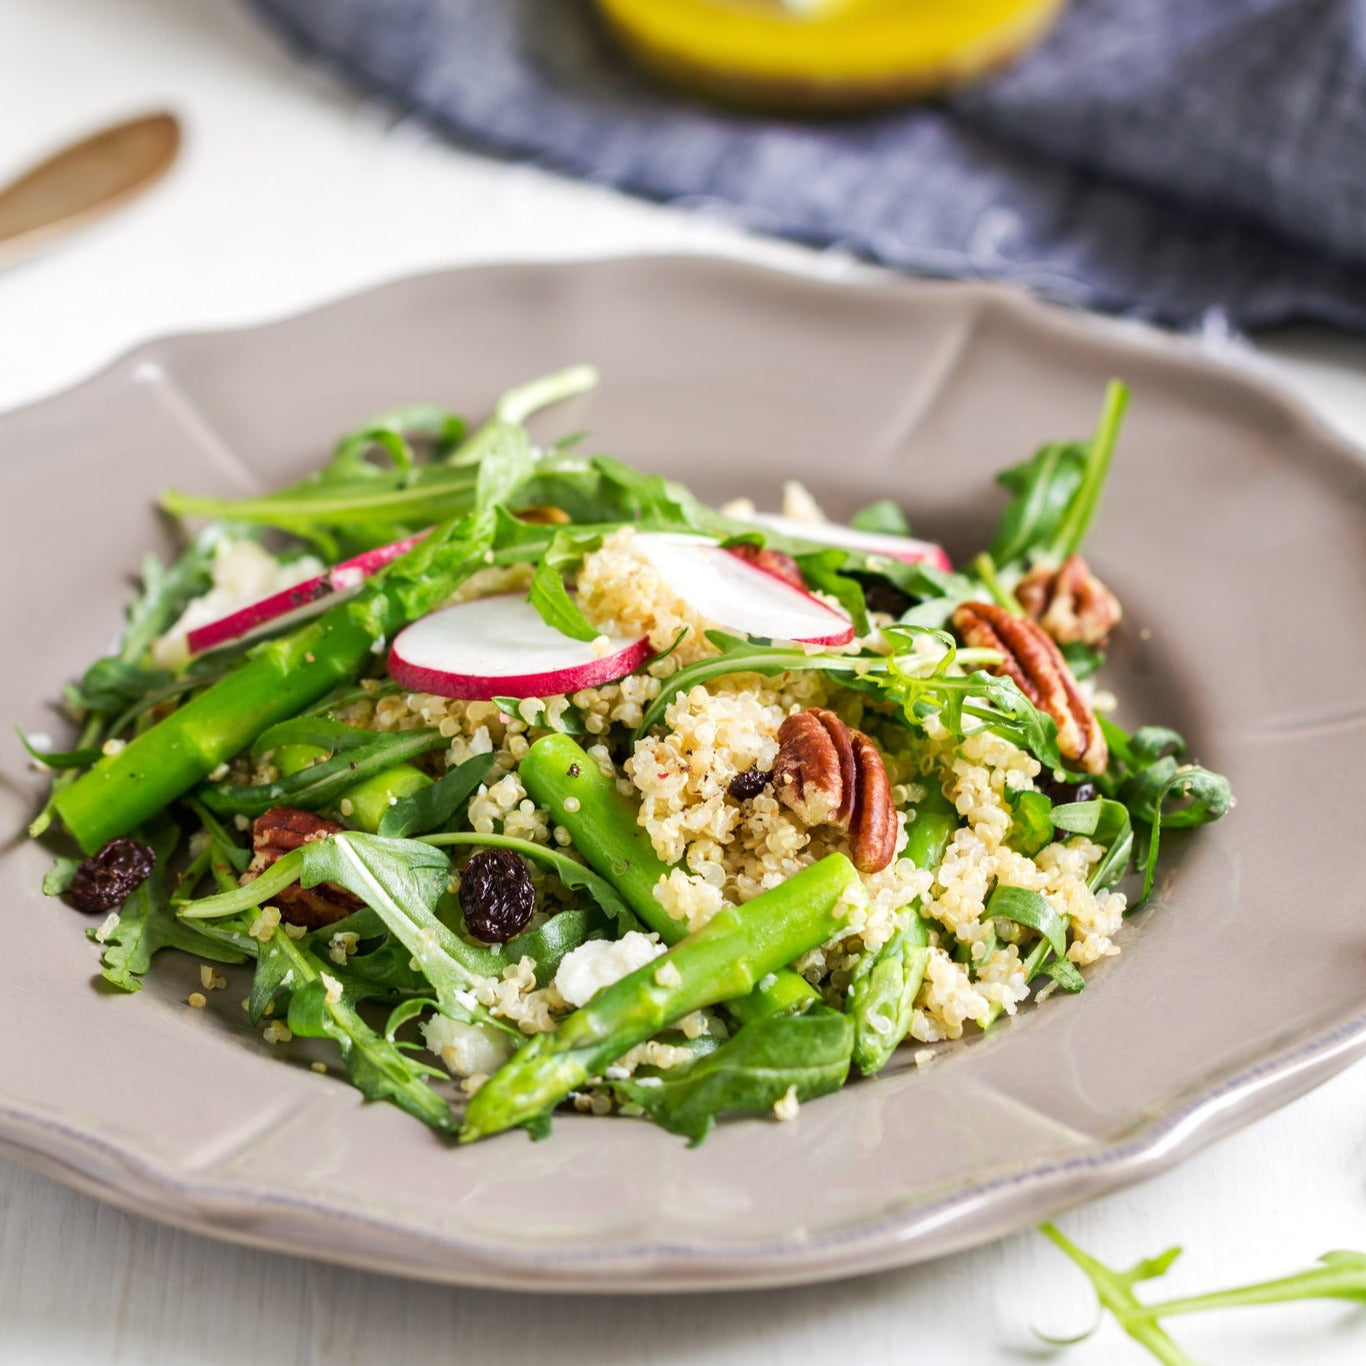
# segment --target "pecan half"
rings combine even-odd
[[[731,553],[760,569],[777,577],[805,592],[806,584],[796,560],[788,554],[769,548],[742,543],[728,547]]]
[[[1080,691],[1057,645],[1035,621],[1018,617],[994,603],[968,602],[955,609],[952,624],[970,647],[998,650],[1004,661],[989,671],[1010,677],[1032,703],[1056,722],[1058,752],[1087,773],[1101,773],[1108,763],[1108,748],[1097,718]]]
[[[861,732],[852,730],[834,713],[820,707],[791,714],[783,723],[778,733],[779,749],[772,776],[776,797],[809,826],[832,824],[848,832],[851,859],[861,872],[872,873],[886,867],[894,857],[898,831],[896,815],[883,759],[873,742]]]
[[[1093,573],[1081,555],[1073,554],[1057,570],[1042,565],[1030,571],[1016,588],[1016,596],[1030,617],[1037,621],[1052,638],[1060,644],[1081,643],[1091,646],[1102,646],[1122,616],[1122,608],[1116,597]]]
[[[262,814],[253,824],[253,859],[239,881],[243,884],[252,881],[284,855],[306,844],[343,831],[342,825],[297,808],[274,807]],[[283,921],[314,930],[339,920],[361,908],[364,903],[344,888],[328,881],[306,889],[296,882],[276,893],[271,901],[279,910]]]

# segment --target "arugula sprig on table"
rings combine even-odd
[[[1161,1326],[1161,1320],[1184,1314],[1279,1303],[1326,1299],[1366,1304],[1366,1253],[1339,1250],[1322,1254],[1317,1266],[1296,1274],[1194,1296],[1180,1297],[1149,1304],[1139,1300],[1134,1287],[1165,1275],[1182,1253],[1181,1246],[1171,1247],[1154,1257],[1142,1259],[1126,1271],[1116,1271],[1079,1247],[1051,1222],[1040,1225],[1040,1231],[1087,1275],[1098,1297],[1097,1323],[1079,1335],[1063,1338],[1035,1332],[1045,1343],[1062,1348],[1086,1340],[1095,1332],[1104,1313],[1109,1312],[1124,1331],[1166,1366],[1198,1366]]]

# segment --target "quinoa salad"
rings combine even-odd
[[[1219,819],[1233,804],[1226,780],[1186,758],[1183,737],[1157,724],[1123,729],[1102,665],[1123,608],[1081,554],[1111,463],[1128,393],[1112,382],[1093,436],[1051,444],[999,475],[998,528],[986,550],[957,564],[889,499],[837,524],[795,483],[774,512],[743,499],[712,509],[680,485],[566,441],[538,446],[524,424],[534,412],[593,387],[594,371],[578,366],[509,391],[478,427],[436,407],[399,409],[344,437],[320,471],[288,489],[232,501],[169,491],[162,505],[184,527],[185,549],[169,566],[149,557],[118,648],[67,687],[61,708],[79,735],[65,752],[36,735],[25,740],[52,793],[30,828],[55,856],[43,890],[91,917],[104,981],[134,993],[164,948],[199,960],[198,1009],[227,989],[279,1058],[347,1077],[367,1099],[388,1101],[462,1142],[520,1127],[542,1136],[557,1109],[649,1119],[696,1144],[728,1113],[791,1120],[802,1103],[901,1061],[921,1066],[952,1041],[1001,1027],[1030,1001],[1085,990],[1090,966],[1120,953],[1125,916],[1151,894],[1165,832]]]

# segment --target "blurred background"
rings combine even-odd
[[[163,109],[177,116],[184,139],[164,181],[77,236],[43,238],[55,255],[6,273],[3,293],[36,332],[0,340],[0,402],[11,402],[81,373],[146,332],[281,313],[373,280],[462,260],[668,249],[718,249],[772,258],[779,240],[817,248],[808,270],[867,260],[924,274],[1005,279],[1053,299],[1220,337],[1312,320],[1360,333],[1366,316],[1366,4],[1356,0],[950,0],[194,0],[9,0],[0,11],[0,180],[112,122]],[[89,164],[69,167],[63,193],[99,197]]]

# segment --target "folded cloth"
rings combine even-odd
[[[1049,39],[1017,65],[946,102],[849,119],[779,119],[704,106],[653,84],[624,61],[581,0],[252,0],[304,51],[476,147],[523,158],[654,198],[718,209],[752,229],[854,252],[917,273],[1010,279],[1067,302],[1179,324],[1217,319],[1248,328],[1308,317],[1366,330],[1366,0],[1075,0]]]

